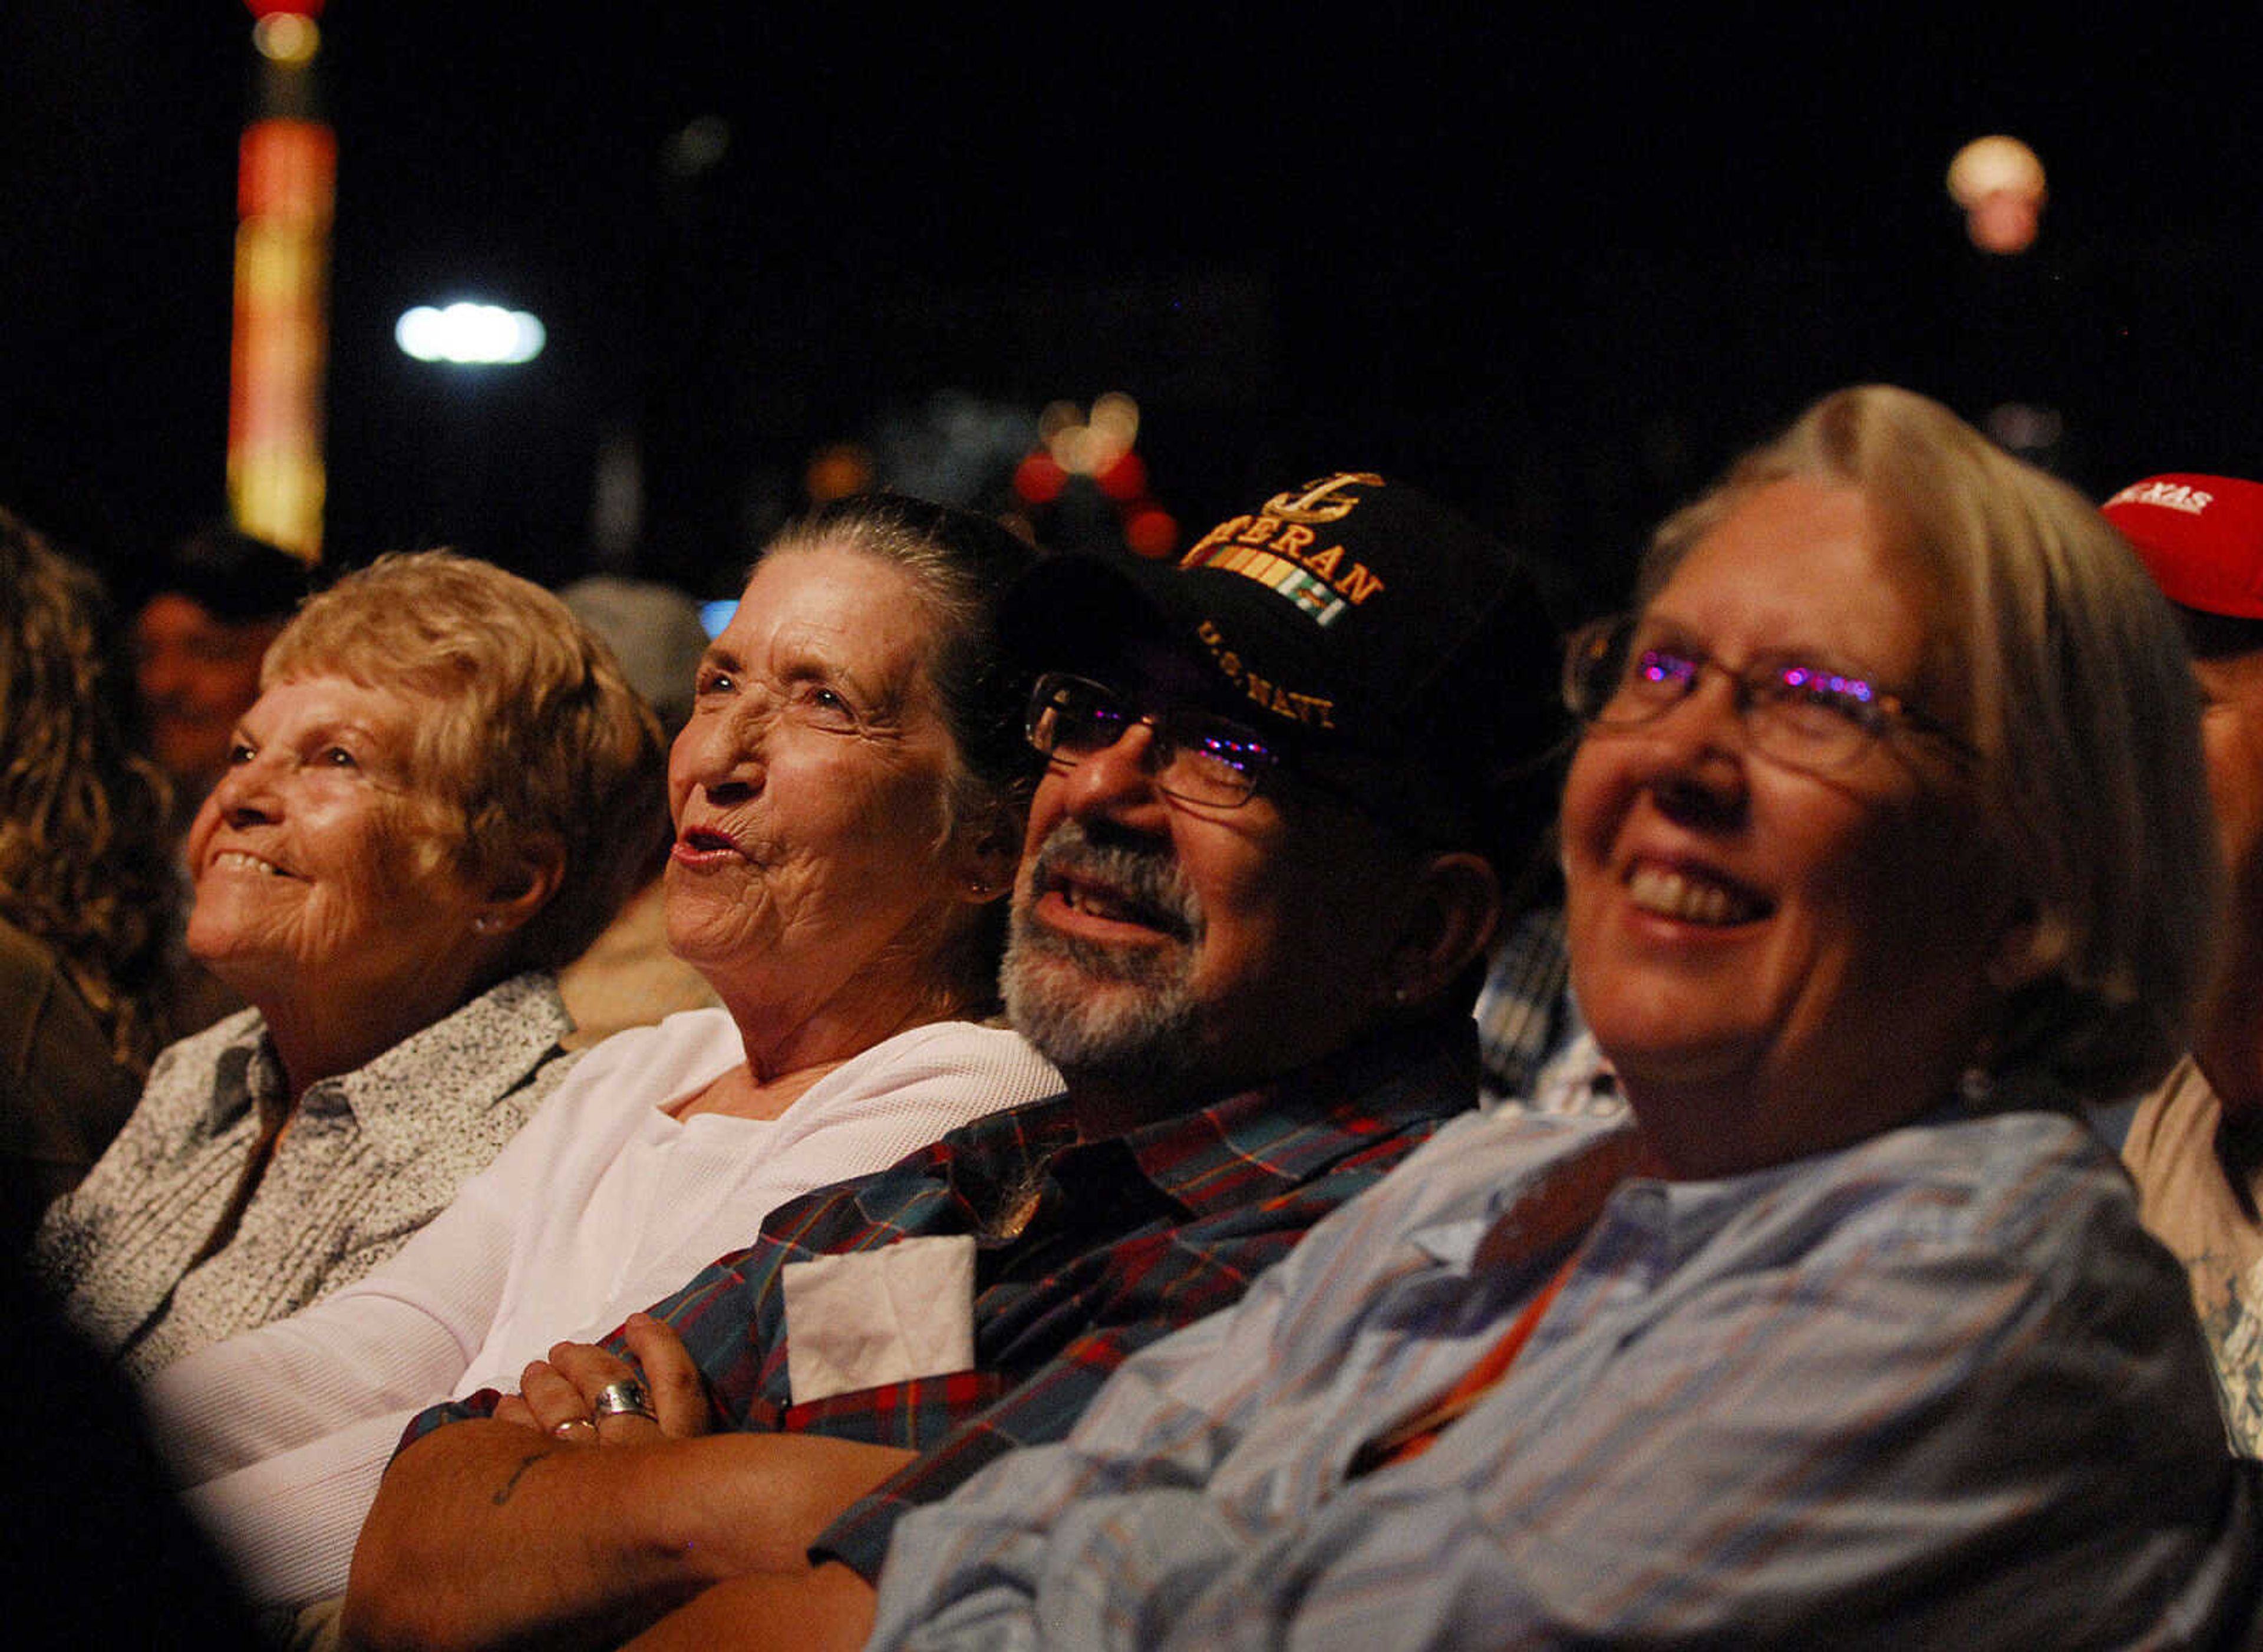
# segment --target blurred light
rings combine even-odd
[[[805,475],[805,489],[812,504],[822,504],[866,490],[873,483],[873,469],[870,456],[861,446],[852,443],[835,443],[819,451],[811,460]]]
[[[289,11],[276,11],[260,18],[253,31],[254,46],[261,54],[275,62],[300,65],[313,60],[322,41],[318,26],[307,16]]]
[[[459,301],[441,308],[419,306],[402,314],[395,326],[396,342],[404,353],[422,361],[470,365],[516,365],[529,361],[541,352],[547,337],[540,320],[527,312],[505,310],[502,307]]]
[[[2007,193],[1993,193],[1970,210],[1967,221],[1968,235],[1975,246],[1985,251],[1999,255],[2011,255],[2024,251],[2035,240],[2039,228],[2039,213],[2035,202]]]
[[[1975,246],[1992,254],[2008,255],[2024,251],[2035,241],[2047,194],[2045,170],[2033,150],[2016,138],[1998,134],[1979,138],[1964,146],[1953,159],[1947,176],[1948,192],[1966,214],[1968,235]]]
[[[324,0],[246,0],[247,8],[256,18],[264,19],[275,15],[286,14],[312,18],[320,15]]]
[[[1129,450],[1135,444],[1139,425],[1139,409],[1136,401],[1125,392],[1107,392],[1095,401],[1088,422],[1106,444],[1118,453]]]
[[[2001,446],[2025,458],[2055,448],[2064,434],[2064,417],[2055,408],[2009,402],[1989,410],[1982,424],[1987,434]]]
[[[600,438],[595,467],[590,525],[592,545],[601,566],[627,567],[640,533],[644,511],[643,467],[641,452],[633,433],[618,426],[608,429]]]
[[[1051,455],[1065,471],[1072,475],[1089,475],[1098,467],[1099,445],[1091,426],[1081,424],[1065,427],[1055,434],[1050,445]]]
[[[1063,430],[1083,423],[1081,411],[1074,403],[1065,400],[1058,400],[1050,403],[1041,411],[1038,421],[1038,436],[1041,442],[1049,446]]]
[[[1028,454],[1018,466],[1014,475],[1014,489],[1020,496],[1034,504],[1050,504],[1058,497],[1066,480],[1066,474],[1042,447]]]
[[[1123,392],[1109,392],[1096,399],[1088,419],[1074,404],[1065,401],[1050,403],[1040,417],[1039,433],[1042,444],[1062,470],[1071,475],[1099,476],[1110,471],[1131,449],[1137,437],[1139,417],[1136,401]]]
[[[244,530],[315,562],[320,555],[325,479],[321,436],[328,338],[327,288],[336,158],[336,136],[326,125],[307,120],[267,118],[246,127],[240,146],[227,484],[232,518]]]
[[[1016,402],[994,401],[959,387],[936,388],[920,405],[896,404],[881,413],[870,431],[874,473],[886,477],[890,487],[922,498],[968,505],[987,496],[1001,475],[1009,475],[1030,450],[1034,409]]]
[[[719,635],[727,627],[739,605],[739,598],[704,602],[700,605],[700,621],[711,640]]]
[[[1160,508],[1153,506],[1133,513],[1125,525],[1126,542],[1135,553],[1145,558],[1159,560],[1170,556],[1177,547],[1178,525],[1174,518]]]
[[[238,208],[240,219],[278,219],[300,227],[327,226],[333,216],[336,152],[335,134],[325,124],[296,119],[271,119],[257,121],[243,131],[239,148]]]
[[[1948,175],[1948,190],[1962,206],[1972,207],[1989,193],[2007,190],[2040,195],[2045,185],[2043,168],[2033,150],[2019,140],[2000,134],[1979,138],[1965,145],[1953,159]]]
[[[733,133],[729,122],[720,116],[706,115],[692,120],[671,136],[665,148],[663,163],[669,173],[679,178],[695,178],[715,168],[727,156]]]
[[[1144,460],[1137,453],[1125,451],[1095,477],[1103,492],[1120,504],[1127,504],[1141,497],[1147,489],[1147,475]]]

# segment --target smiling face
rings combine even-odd
[[[409,763],[418,705],[401,696],[343,677],[318,676],[277,683],[259,698],[237,725],[226,772],[196,816],[188,842],[197,894],[186,939],[195,956],[276,1022],[300,1014],[337,1016],[345,1005],[366,1023],[422,1025],[460,1003],[482,959],[473,927],[481,896],[433,834],[442,800],[423,795]]]
[[[678,836],[665,877],[670,948],[702,971],[735,1015],[758,1061],[792,1047],[806,1052],[844,1032],[886,1035],[916,1005],[948,993],[944,938],[981,875],[965,843],[977,825],[953,823],[949,799],[958,755],[929,672],[933,625],[915,580],[894,565],[850,550],[826,547],[772,554],[758,565],[730,625],[712,643],[698,670],[693,714],[672,748],[669,794]]]
[[[1992,1000],[1985,972],[2011,923],[2011,899],[1992,870],[1991,838],[1962,775],[1924,737],[1893,732],[1847,766],[1816,775],[1753,753],[1727,678],[1717,672],[1654,723],[1587,732],[1570,769],[1562,819],[1574,984],[1583,1014],[1616,1067],[1647,1133],[1678,1174],[1719,1174],[1779,1162],[1870,1135],[1941,1103],[1976,1049]],[[1926,678],[1925,591],[1881,543],[1876,518],[1855,489],[1792,479],[1756,489],[1688,551],[1645,613],[1732,670],[1763,655],[1792,656],[1863,677],[1940,715],[1946,696]]]
[[[1136,724],[1111,746],[1051,766],[1034,797],[1003,976],[1009,1011],[1017,1028],[1069,1076],[1088,1120],[1122,1099],[1152,1116],[1281,1075],[1348,1046],[1372,1027],[1385,1002],[1385,961],[1399,938],[1415,874],[1414,856],[1347,805],[1301,786],[1285,769],[1237,808],[1206,808],[1164,794],[1146,764],[1153,729]]]

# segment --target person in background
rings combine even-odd
[[[396,1258],[304,1312],[176,1362],[144,1389],[149,1413],[199,1515],[263,1603],[296,1606],[336,1596],[383,1467],[414,1412],[464,1389],[510,1381],[561,1337],[598,1337],[752,1233],[772,1206],[811,1188],[882,1168],[972,1118],[1053,1093],[1059,1076],[1010,1030],[973,1024],[995,1011],[1004,915],[1034,764],[1019,733],[1022,685],[998,657],[996,599],[1035,554],[1006,530],[972,513],[902,497],[863,496],[820,511],[775,539],[752,572],[735,617],[685,677],[693,701],[671,756],[668,792],[677,830],[663,880],[668,935],[723,1004],[616,1035],[592,1050],[525,1128]]]
[[[130,634],[140,738],[170,781],[173,807],[167,835],[177,856],[184,852],[187,830],[206,793],[224,772],[236,723],[259,696],[261,663],[267,648],[316,583],[316,570],[273,545],[216,522],[173,544],[153,571],[134,612]],[[171,903],[177,919],[167,936],[163,1007],[169,1036],[185,1037],[244,1007],[242,999],[189,953],[181,925],[188,912],[192,879],[184,863],[177,869],[180,896]]]
[[[224,772],[237,722],[261,692],[261,663],[266,651],[315,584],[312,569],[281,548],[221,524],[200,529],[173,546],[151,577],[131,625],[135,685],[144,738],[152,755],[173,782],[184,826]]]
[[[665,731],[672,738],[691,714],[695,700],[695,673],[710,641],[697,600],[676,586],[651,580],[601,573],[578,578],[558,591],[567,608],[611,647],[625,675],[652,705]]]
[[[37,1263],[79,1328],[141,1377],[203,1345],[296,1311],[390,1257],[492,1158],[566,1073],[557,1042],[569,1025],[550,975],[610,921],[665,828],[657,725],[596,641],[541,588],[477,561],[435,552],[385,558],[308,602],[267,653],[260,697],[236,723],[226,773],[200,807],[187,844],[197,889],[188,947],[253,1006],[163,1051],[133,1115],[85,1180],[47,1211],[34,1247]]]
[[[78,1183],[130,1114],[160,1040],[160,973],[173,886],[163,833],[167,792],[162,777],[127,746],[121,681],[104,641],[109,609],[97,579],[13,515],[0,510],[0,1248],[19,1256],[47,1204]]]
[[[661,866],[654,866],[648,879],[586,952],[560,971],[560,991],[576,1025],[566,1041],[568,1048],[586,1047],[631,1026],[653,1025],[681,1011],[717,1007],[719,1001],[703,975],[669,950]],[[613,575],[592,575],[570,583],[558,593],[569,610],[609,645],[631,684],[652,705],[666,736],[673,740],[691,714],[696,673],[709,641],[696,600],[671,585]]]
[[[2203,1350],[2174,1263],[2141,1227],[2127,1178],[2076,1105],[2156,1078],[2181,1047],[2216,902],[2185,651],[2164,603],[2092,506],[1920,396],[1876,386],[1828,396],[1658,532],[1630,613],[1577,634],[1565,696],[1587,728],[1567,777],[1560,822],[1572,972],[1595,1074],[1624,1093],[1624,1118],[1504,1111],[1461,1120],[1315,1234],[1233,1308],[1151,1349],[1118,1370],[1064,1445],[1016,1453],[898,1527],[882,1579],[871,1647],[2252,1648],[2263,1630],[2256,1476],[2224,1453]],[[857,1645],[866,1638],[852,1589],[820,1573],[804,1590],[682,1619],[640,1646]]]
[[[893,1167],[780,1206],[756,1239],[600,1346],[563,1344],[524,1373],[518,1397],[488,1394],[423,1418],[387,1473],[355,1556],[344,1619],[349,1639],[382,1645],[611,1644],[706,1587],[806,1576],[812,1541],[844,1558],[853,1590],[877,1571],[895,1520],[1014,1446],[1058,1437],[1125,1354],[1232,1301],[1321,1215],[1377,1179],[1477,1093],[1472,998],[1505,890],[1518,888],[1553,800],[1523,777],[1559,740],[1551,630],[1527,572],[1502,548],[1411,487],[1348,472],[1284,491],[1216,529],[1174,566],[1095,553],[1042,562],[1009,599],[1006,636],[1033,671],[1027,738],[1049,761],[1032,802],[1003,977],[1012,1023],[1063,1072],[1060,1095],[964,1127]]]
[[[2131,484],[2108,499],[2103,512],[2135,548],[2175,611],[2192,655],[2200,698],[2208,786],[2230,886],[2229,920],[2199,1011],[2190,1049],[2137,1110],[2123,1143],[2123,1156],[2137,1182],[2144,1221],[2182,1261],[2202,1327],[2213,1351],[2228,1431],[2237,1451],[2263,1457],[2263,486],[2245,479],[2173,473]]]

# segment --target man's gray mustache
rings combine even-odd
[[[1186,941],[1198,940],[1206,926],[1200,902],[1169,851],[1094,842],[1079,822],[1064,821],[1049,833],[1031,867],[1030,887],[1034,896],[1066,875],[1103,885],[1142,921]]]

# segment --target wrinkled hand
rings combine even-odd
[[[709,1432],[712,1418],[706,1392],[696,1366],[672,1328],[640,1312],[626,1321],[625,1337],[650,1395],[654,1419],[625,1412],[598,1417],[593,1411],[598,1396],[611,1383],[640,1378],[639,1368],[593,1344],[560,1343],[550,1349],[547,1359],[531,1362],[522,1374],[522,1392],[498,1403],[495,1419],[540,1431],[569,1446],[621,1446],[698,1436]]]

